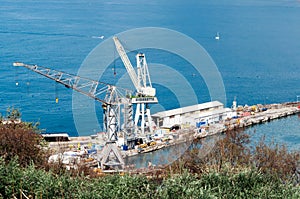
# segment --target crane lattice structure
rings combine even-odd
[[[124,89],[117,88],[116,86],[82,77],[40,66],[27,64],[16,62],[12,65],[17,66],[24,67],[32,71],[44,76],[57,82],[64,85],[65,87],[70,88],[91,98],[103,104],[102,105],[104,115],[103,120],[104,127],[106,131],[108,139],[103,150],[101,155],[99,156],[99,160],[101,163],[102,170],[106,167],[112,167],[115,169],[123,169],[125,165],[124,161],[120,152],[116,144],[117,138],[121,135],[125,137],[133,135],[127,134],[127,130],[131,129],[133,128],[132,121],[132,106],[130,97],[131,95],[131,91]],[[123,117],[121,117],[121,107],[124,108],[124,113]],[[123,126],[122,125],[121,119],[124,119]],[[104,96],[103,98],[99,97]]]
[[[140,130],[142,135],[145,135],[145,126],[149,132],[152,133],[154,124],[151,117],[150,110],[148,104],[154,104],[158,103],[156,95],[156,89],[152,87],[152,85],[149,72],[145,54],[141,53],[136,54],[137,69],[137,73],[131,63],[121,43],[115,35],[113,38],[116,48],[121,59],[129,75],[136,90],[136,95],[132,99],[132,103],[136,105],[135,120],[134,118],[135,127],[138,128],[138,124],[140,124]]]

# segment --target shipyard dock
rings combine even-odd
[[[145,143],[138,145],[133,149],[124,149],[121,145],[120,149],[123,158],[150,152],[181,143],[189,143],[196,139],[201,139],[210,136],[224,133],[228,131],[241,129],[271,121],[277,119],[297,114],[300,114],[300,102],[290,102],[290,103],[244,106],[239,106],[235,111],[237,114],[230,118],[224,118],[223,120],[215,121],[201,125],[183,125],[178,129],[171,129],[163,135],[150,143],[146,144]],[[101,152],[105,143],[102,137],[105,137],[105,133],[99,133],[96,135],[81,137],[72,137],[68,138],[68,141],[57,140],[56,142],[49,142],[49,147],[53,152],[53,154],[61,154],[62,157],[67,156],[67,165],[74,161],[73,160],[75,156],[77,160],[82,159],[82,162],[88,162],[92,165],[97,165],[98,156]]]

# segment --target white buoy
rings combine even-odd
[[[18,84],[20,83],[16,82],[16,86],[18,86]]]

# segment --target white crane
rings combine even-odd
[[[132,103],[136,105],[136,109],[134,123],[137,128],[139,123],[140,125],[141,134],[145,136],[145,127],[149,127],[149,132],[152,133],[153,131],[153,123],[151,118],[150,109],[148,104],[158,103],[156,95],[156,89],[152,87],[150,76],[147,64],[145,54],[141,53],[136,54],[137,69],[137,73],[131,63],[123,47],[118,38],[114,35],[113,39],[117,50],[131,79],[134,86],[136,90],[136,95],[132,99]]]
[[[117,88],[117,87],[112,85],[101,82],[78,76],[44,67],[35,65],[31,65],[18,62],[13,63],[14,66],[24,67],[30,70],[53,80],[65,86],[94,99],[102,103],[102,106],[104,115],[103,119],[104,127],[106,131],[108,139],[103,150],[98,159],[101,163],[102,170],[106,167],[112,167],[116,169],[123,169],[125,165],[124,161],[120,152],[116,144],[117,138],[122,134],[124,137],[131,136],[127,134],[127,130],[134,127],[129,125],[132,124],[132,114],[131,116],[132,108],[131,99],[125,96],[131,96],[131,92],[129,90]],[[123,117],[120,116],[121,108],[125,110],[122,112],[124,113]],[[122,130],[121,119],[123,119],[124,126]]]

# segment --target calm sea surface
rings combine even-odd
[[[16,61],[41,65],[76,74],[81,64],[88,54],[103,40],[94,37],[103,35],[107,38],[120,32],[139,27],[160,27],[172,29],[184,33],[198,42],[206,49],[215,62],[222,76],[226,90],[228,107],[236,95],[238,104],[275,103],[290,101],[296,101],[296,96],[300,94],[300,2],[291,0],[287,1],[277,0],[270,1],[256,0],[224,0],[201,1],[197,0],[185,1],[178,0],[170,1],[163,0],[157,1],[115,0],[107,1],[87,0],[27,1],[18,0],[14,1],[0,0],[0,111],[4,115],[7,107],[12,106],[21,110],[23,120],[41,122],[40,127],[49,132],[67,132],[71,135],[77,134],[73,119],[72,108],[72,91],[56,84],[52,81],[22,68],[13,68],[12,63]],[[256,127],[256,135],[264,134],[273,136],[276,141],[299,148],[300,124],[298,116],[294,116]],[[151,52],[146,56],[154,62],[172,66],[179,71],[186,63],[163,54],[156,56],[155,52]],[[210,100],[207,89],[201,77],[191,75],[189,80],[197,93],[199,103]],[[169,103],[168,97],[174,95],[168,93],[168,89],[158,86],[158,96],[165,109],[175,108],[179,103]],[[220,41],[213,39],[218,31],[220,35]],[[101,108],[97,107],[101,121]],[[55,97],[59,97],[59,103],[55,103]],[[124,69],[120,67],[120,73],[124,73]],[[102,129],[94,129],[90,134]],[[191,105],[188,98],[186,105]],[[86,123],[92,128],[93,124]]]

